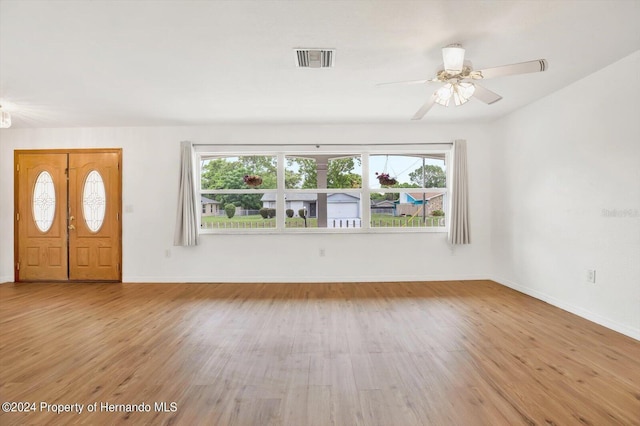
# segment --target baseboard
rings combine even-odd
[[[498,277],[493,277],[492,280],[500,284],[540,300],[593,322],[632,338],[640,341],[640,329],[629,326],[610,319],[599,314],[594,313],[583,308],[567,303],[542,292],[522,286],[512,281]]]

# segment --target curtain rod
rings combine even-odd
[[[297,144],[272,143],[266,144],[251,144],[243,143],[239,144],[219,143],[194,143],[193,146],[233,146],[231,147],[240,146],[260,147],[283,146],[313,146],[317,147],[332,146],[340,146],[338,147],[347,146],[413,146],[436,145],[453,145],[453,142],[441,142],[437,143],[432,143],[344,143],[340,144],[332,143],[326,144],[328,143],[317,144],[319,143]]]

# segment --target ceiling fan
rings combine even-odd
[[[442,48],[443,64],[438,70],[435,77],[431,79],[386,83],[377,84],[380,86],[394,84],[418,84],[434,82],[443,84],[412,117],[413,120],[421,120],[436,103],[447,107],[452,99],[456,106],[464,104],[473,97],[487,104],[492,104],[502,99],[500,95],[478,84],[477,81],[483,79],[535,72],[542,72],[548,70],[548,64],[546,60],[542,59],[478,70],[473,70],[471,62],[464,60],[465,49],[459,44],[452,44]]]

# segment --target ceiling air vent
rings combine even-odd
[[[294,49],[296,56],[296,65],[300,68],[329,68],[334,66],[334,57],[335,49]]]

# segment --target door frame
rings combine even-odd
[[[20,192],[19,183],[18,156],[24,154],[63,154],[86,153],[115,153],[118,157],[118,173],[117,196],[115,201],[117,202],[117,222],[118,240],[117,244],[119,252],[118,255],[118,278],[116,282],[122,282],[122,184],[122,148],[90,148],[88,149],[42,149],[14,150],[14,211],[13,215],[14,225],[14,282],[20,282],[18,265],[19,255],[19,231],[18,222],[19,198]],[[75,282],[77,281],[68,279],[61,282]],[[64,200],[67,205],[68,212],[68,200]],[[67,183],[69,175],[67,171]],[[84,282],[88,280],[80,280]]]

